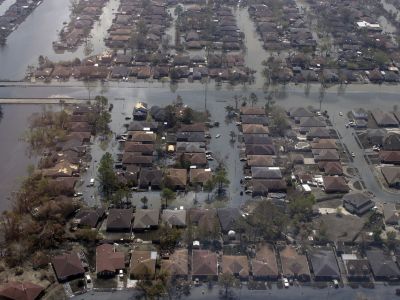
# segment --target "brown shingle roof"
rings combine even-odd
[[[272,156],[268,155],[248,155],[247,158],[247,165],[250,167],[270,167],[274,165],[273,158]]]
[[[109,272],[115,272],[118,270],[125,268],[125,256],[123,252],[115,252],[113,245],[108,244],[104,244],[96,247],[96,273]]]
[[[186,210],[178,210],[164,209],[162,213],[162,220],[168,224],[168,225],[173,226],[183,227],[186,226]]]
[[[186,249],[176,249],[172,255],[170,255],[169,259],[163,259],[161,262],[161,269],[162,271],[166,271],[171,276],[187,276],[188,274],[188,250]]]
[[[349,188],[343,176],[323,176],[323,180],[325,189],[325,192],[348,192],[349,190]]]
[[[265,244],[261,245],[257,248],[256,257],[251,261],[252,267],[252,272],[254,277],[264,277],[276,278],[278,275],[278,268],[274,250],[271,245]]]
[[[261,107],[242,107],[240,110],[240,114],[245,115],[265,115],[265,109]]]
[[[190,182],[193,183],[198,183],[203,184],[212,179],[212,171],[209,169],[190,169]]]
[[[217,255],[214,253],[208,250],[193,250],[192,253],[192,275],[195,276],[214,276],[218,275],[217,266]]]
[[[132,217],[133,217],[132,213],[132,209],[111,209],[110,208],[109,213],[107,220],[107,230],[129,230],[131,226]]]
[[[280,255],[282,266],[284,276],[294,277],[301,276],[310,276],[310,272],[306,256],[298,253],[294,247],[290,246],[286,246],[283,250],[280,251]]]
[[[165,176],[166,184],[172,186],[177,186],[181,187],[186,186],[187,182],[187,170],[185,169],[167,169],[166,172]]]
[[[37,299],[44,289],[44,288],[38,285],[28,282],[9,282],[5,284],[0,288],[0,296],[6,299],[21,300],[33,300]]]
[[[181,132],[204,132],[206,128],[204,123],[195,123],[193,124],[182,124],[179,130]]]
[[[144,229],[152,227],[158,226],[159,222],[159,218],[160,212],[158,209],[137,209],[135,213],[135,217],[133,225],[134,230],[135,229]]]
[[[242,126],[242,130],[244,134],[268,134],[269,132],[269,130],[267,126],[265,126],[258,124],[243,124]]]
[[[154,278],[156,264],[157,252],[153,251],[145,251],[133,250],[131,258],[130,269],[130,274],[132,278],[139,279],[142,277],[150,278]]]
[[[222,272],[225,273],[231,274],[236,276],[237,275],[241,277],[242,278],[248,278],[249,274],[249,265],[247,256],[239,256],[223,255],[222,258]]]
[[[128,141],[125,143],[124,150],[126,152],[130,152],[141,153],[145,155],[152,155],[152,154],[154,151],[154,144],[139,144],[135,142],[132,142]]]
[[[59,281],[65,280],[69,277],[77,276],[79,275],[83,275],[85,271],[82,264],[81,260],[76,252],[72,252],[70,253],[61,255],[54,257],[51,261],[57,277]]]

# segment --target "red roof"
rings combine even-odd
[[[113,246],[109,244],[103,244],[96,248],[96,273],[107,272],[114,272],[117,270],[125,268],[125,257],[123,252],[115,252]]]
[[[0,289],[0,297],[5,297],[6,299],[21,300],[32,300],[37,299],[44,289],[40,286],[29,282],[10,282],[3,285]]]

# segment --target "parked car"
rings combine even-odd
[[[289,282],[287,278],[283,278],[282,281],[285,288],[289,288]]]

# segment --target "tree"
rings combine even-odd
[[[105,194],[107,199],[109,199],[112,193],[116,190],[117,186],[117,178],[113,168],[114,164],[114,161],[111,154],[107,151],[101,158],[98,170],[98,179],[100,183],[102,189]]]
[[[169,200],[173,200],[176,196],[175,192],[169,188],[166,187],[165,189],[164,187],[161,193],[162,198],[166,199],[165,200],[165,207],[168,207],[168,202]]]
[[[227,177],[227,172],[225,168],[222,164],[220,164],[217,169],[216,173],[213,178],[214,181],[217,187],[217,192],[218,196],[222,196],[224,193],[224,187],[230,183],[229,179]]]
[[[253,92],[252,92],[249,97],[251,102],[252,107],[257,103],[258,99],[257,95]]]
[[[230,134],[231,140],[229,141],[234,142],[236,137],[236,133],[234,131],[230,131]]]
[[[312,207],[315,203],[315,197],[312,195],[304,196],[306,195],[302,195],[298,196],[294,197],[296,198],[290,200],[289,207],[289,214],[292,220],[303,222],[309,221],[312,215]]]
[[[212,179],[208,179],[210,180],[207,180],[203,187],[206,192],[207,190],[208,194],[208,201],[210,200],[209,197],[210,193],[212,192],[216,185],[214,180]]]
[[[252,225],[255,231],[254,233],[257,237],[261,237],[267,240],[275,240],[280,236],[286,225],[287,221],[284,213],[270,201],[264,200],[257,204],[257,206],[253,213],[247,218],[250,225]]]
[[[194,113],[192,109],[188,107],[183,110],[183,111],[181,119],[182,123],[187,124],[191,124],[194,118]]]
[[[223,273],[219,276],[219,280],[218,283],[224,290],[224,298],[228,298],[228,294],[231,288],[235,286],[236,280],[236,278],[231,274],[227,273]]]
[[[397,242],[396,237],[397,235],[395,231],[387,231],[387,238],[386,243],[389,249],[395,249]]]
[[[149,199],[145,196],[140,199],[140,200],[142,204],[142,206],[145,210],[147,208],[148,200]]]

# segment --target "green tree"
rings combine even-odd
[[[145,210],[147,208],[148,200],[149,199],[145,196],[140,199],[140,200],[142,204],[142,206]]]
[[[257,206],[253,212],[248,218],[249,224],[253,226],[254,230],[254,234],[258,237],[262,237],[266,240],[273,240],[277,239],[285,228],[287,221],[285,214],[277,207],[270,201],[264,200],[257,204]]]
[[[107,199],[110,199],[111,194],[117,189],[117,178],[113,168],[114,164],[114,161],[111,154],[107,151],[101,158],[98,170],[98,179],[100,183],[102,190],[104,193]]]
[[[169,188],[166,187],[165,189],[164,187],[161,193],[162,198],[166,199],[165,200],[165,207],[168,207],[168,201],[173,200],[176,196],[175,192]]]
[[[257,95],[253,92],[252,92],[249,97],[251,102],[252,107],[257,103],[258,99]]]
[[[234,287],[236,283],[236,279],[232,274],[226,273],[222,273],[219,277],[218,283],[224,290],[224,298],[228,298],[228,296],[230,289]]]
[[[220,164],[217,169],[216,173],[213,177],[213,182],[214,180],[216,187],[217,185],[217,192],[218,196],[222,196],[224,193],[226,185],[229,185],[230,182],[227,176],[227,172],[225,168],[222,164]]]

